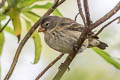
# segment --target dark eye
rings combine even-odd
[[[49,26],[49,23],[46,23],[45,26]]]
[[[50,24],[50,22],[46,22],[45,25],[47,28]]]

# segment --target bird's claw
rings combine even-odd
[[[59,67],[60,72],[63,66],[64,67],[66,65],[62,63],[61,64]],[[70,70],[69,66],[68,68],[67,68],[69,72]]]
[[[73,50],[74,52],[78,51],[78,45],[76,44],[74,45],[73,46]]]

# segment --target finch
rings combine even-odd
[[[47,16],[43,18],[42,18],[40,23],[40,27],[38,31],[41,32],[45,33],[44,34],[44,37],[45,41],[49,47],[60,52],[65,53],[73,53],[74,51],[74,49],[73,49],[76,44],[77,46],[77,42],[85,26],[81,24],[80,24],[73,20],[69,18],[54,16]],[[82,46],[79,50],[79,52],[81,52],[85,50],[86,48],[97,47],[101,49],[104,49],[109,46],[105,43],[101,41],[97,38],[88,37],[84,42]],[[88,36],[94,35],[94,34],[92,31]]]

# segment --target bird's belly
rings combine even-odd
[[[73,53],[74,51],[73,50],[73,46],[77,44],[77,38],[75,38],[72,36],[73,37],[69,36],[62,34],[64,35],[57,35],[59,34],[55,35],[48,34],[46,35],[45,36],[45,40],[49,47],[51,47],[53,49],[63,53]],[[79,51],[80,52],[81,52],[85,49],[87,48],[88,43],[86,44],[83,44],[83,45]],[[84,42],[86,43],[88,41]]]
[[[72,53],[73,51],[73,46],[75,42],[73,41],[69,42],[71,41],[67,41],[67,38],[64,42],[64,40],[58,41],[60,40],[55,40],[50,43],[51,44],[53,44],[51,47],[54,49],[63,53]]]
[[[63,37],[57,36],[48,36],[50,37],[45,36],[45,40],[49,47],[51,47],[51,48],[63,53],[72,53],[73,51],[73,47],[75,43],[76,45],[76,40],[73,39],[69,37],[65,37],[61,36]]]

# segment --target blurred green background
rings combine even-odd
[[[107,43],[109,46],[105,51],[107,52],[109,59],[106,59],[106,58],[105,54],[102,54],[102,56],[91,49],[87,49],[82,53],[77,55],[70,66],[70,71],[67,71],[63,77],[62,80],[120,80],[120,51],[120,34],[119,36],[120,31],[118,21],[116,21],[112,24],[108,26],[110,27],[107,28],[99,35],[101,40]],[[9,17],[14,18],[19,21],[15,22],[11,21],[5,29],[0,35],[2,35],[2,37],[0,37],[0,43],[4,43],[3,47],[1,54],[0,58],[1,64],[1,77],[0,75],[1,80],[3,80],[3,79],[8,71],[11,64],[17,48],[19,44],[18,42],[19,38],[19,35],[21,35],[20,40],[22,40],[30,28],[46,11],[52,4],[53,0],[6,0],[9,2],[8,4],[6,3],[4,7],[0,10],[0,24],[2,28],[5,23],[6,23],[9,18]],[[28,41],[24,47],[22,51],[17,65],[10,79],[11,80],[34,80],[37,75],[53,60],[57,57],[60,53],[48,47],[44,41],[44,37],[43,33],[37,33],[37,30]],[[100,18],[109,11],[116,5],[119,0],[89,0],[90,11],[93,22]],[[78,12],[77,4],[76,0],[65,0],[67,1],[60,6],[58,8],[52,15],[62,16],[67,17],[73,19]],[[66,55],[54,65],[51,69],[46,72],[40,80],[52,80],[52,79],[58,70],[59,65],[64,61],[68,54],[64,54]],[[5,7],[9,4],[10,8],[6,14],[3,13],[7,7]],[[78,15],[77,22],[82,24],[84,24],[83,23],[80,17]],[[115,15],[110,19],[120,16],[120,11]],[[15,4],[10,4],[10,2],[8,1],[17,1],[12,3],[14,3]],[[18,28],[15,28],[16,25]],[[114,61],[110,60],[113,59]],[[18,27],[19,24],[20,27]]]

